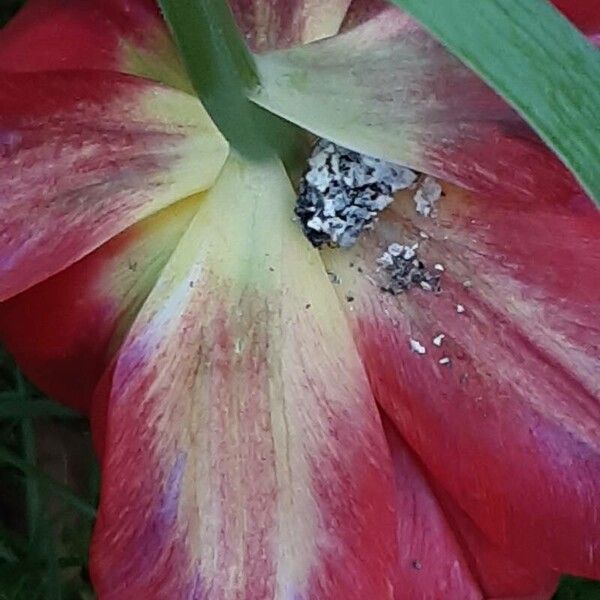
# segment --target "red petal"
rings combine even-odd
[[[397,510],[398,518],[396,528],[399,552],[395,586],[397,600],[409,599],[416,600],[435,598],[458,598],[462,600],[481,599],[482,594],[456,537],[423,474],[418,461],[389,421],[384,416],[384,424],[394,466]]]
[[[153,0],[29,0],[16,16],[0,33],[0,71],[30,71],[88,69],[98,69],[116,71],[144,76],[186,90],[190,87],[168,32]]]
[[[397,533],[399,553],[396,586],[398,600],[408,598],[415,600],[438,598],[459,598],[463,600],[478,598],[521,600],[541,600],[550,598],[557,585],[559,575],[535,564],[528,565],[513,560],[493,547],[444,492],[433,489],[418,460],[400,437],[392,424],[384,416],[384,425],[394,461],[398,519]]]
[[[229,0],[235,16],[252,50],[258,52],[308,43],[337,33],[351,0]]]
[[[145,80],[100,71],[62,72],[0,75],[0,154],[4,157],[0,167],[0,187],[3,193],[0,208],[0,299],[5,299],[22,291],[68,266],[135,222],[178,200],[212,185],[225,159],[228,147],[197,100],[181,92],[164,88]]]
[[[482,589],[486,598],[497,600],[503,599],[518,600],[545,600],[551,598],[558,585],[559,574],[538,563],[534,555],[529,563],[504,554],[490,543],[469,518],[452,500],[448,495],[438,488],[436,495],[449,522],[461,542],[471,569]]]
[[[341,311],[316,252],[309,248],[289,216],[294,194],[280,164],[246,164],[230,159],[170,260],[131,329],[103,391],[108,393],[102,493],[92,552],[92,573],[100,598],[249,598],[390,599],[395,554],[394,515],[389,454],[375,404]]]
[[[586,34],[591,35],[600,33],[600,3],[593,0],[551,0],[552,3],[570,20],[580,29]]]
[[[14,355],[19,365],[33,382],[53,398],[87,413],[95,387],[126,332],[138,309],[152,288],[160,272],[197,209],[198,201],[193,198],[172,206],[128,229],[70,267],[0,305],[0,335],[4,344]]]
[[[336,286],[342,299],[349,289],[356,299],[349,314],[376,396],[433,476],[493,543],[506,554],[526,560],[537,557],[548,569],[600,577],[600,515],[600,407],[598,402],[600,362],[600,212],[575,209],[579,201],[566,198],[563,204],[544,198],[534,204],[472,196],[448,186],[446,197],[439,201],[439,215],[433,219],[417,215],[412,201],[407,195],[396,201],[373,235],[365,236],[360,248],[347,254],[331,252],[326,258],[328,269],[340,276],[344,285]],[[385,273],[377,270],[377,259],[391,242],[420,243],[421,258],[431,267],[438,262],[445,267],[440,295],[418,289],[396,297],[379,291]],[[427,353],[422,355],[411,351],[410,339],[423,343]],[[447,335],[440,348],[431,342],[440,333]],[[450,366],[437,362],[447,356]],[[350,261],[363,272],[349,268]]]

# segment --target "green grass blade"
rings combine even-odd
[[[45,560],[44,576],[45,590],[45,597],[49,600],[62,600],[61,584],[59,560],[56,549],[55,537],[55,533],[50,520],[46,518],[42,525],[44,529],[44,539],[43,548]]]
[[[18,558],[15,552],[5,542],[0,539],[0,563],[12,563],[17,562]]]
[[[11,396],[3,396],[9,398],[4,400],[0,397],[0,419],[17,419],[46,418],[55,417],[65,419],[77,419],[83,417],[76,412],[60,405],[50,400],[41,399],[37,400],[26,400],[17,395]]]
[[[39,480],[35,477],[34,470],[24,474],[25,478],[25,496],[28,532],[30,544],[33,546],[37,545],[41,519],[41,501],[39,485]],[[21,431],[23,443],[23,455],[27,463],[33,466],[37,463],[35,438],[32,423],[29,419],[23,419],[21,423]]]
[[[398,6],[416,18],[466,64],[476,72],[510,103],[514,106],[563,161],[598,205],[600,205],[600,113],[600,53],[557,11],[545,0],[391,0]]]
[[[41,520],[41,498],[40,491],[37,479],[30,473],[24,473],[25,479],[25,499],[29,542],[34,548],[37,544]],[[32,421],[29,419],[21,419],[21,426],[22,452],[25,461],[30,465],[35,466],[37,462],[37,455],[34,430]],[[27,401],[29,395],[26,383],[20,371],[16,371],[16,390],[23,402]]]
[[[71,489],[55,480],[37,469],[37,468],[5,448],[0,446],[0,461],[17,468],[24,474],[35,478],[38,483],[45,486],[84,516],[91,519],[95,519],[96,511],[94,507],[74,493]]]
[[[7,552],[19,556],[27,553],[28,548],[26,539],[20,534],[5,527],[0,520],[0,544],[7,549]]]

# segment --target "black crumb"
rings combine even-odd
[[[420,259],[417,254],[418,244],[408,246],[395,243],[390,245],[377,262],[383,269],[385,276],[385,282],[381,287],[382,291],[397,295],[416,287],[429,292],[439,292],[441,288],[441,275],[439,271],[430,271]]]

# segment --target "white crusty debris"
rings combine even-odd
[[[392,243],[382,255],[377,259],[377,263],[383,271],[385,276],[385,283],[381,286],[381,290],[397,295],[407,291],[416,286],[426,291],[438,292],[440,288],[440,272],[431,272],[419,258],[418,253],[419,244],[403,245],[399,243]]]
[[[372,225],[378,214],[392,202],[394,194],[413,185],[419,175],[410,169],[352,151],[322,139],[316,143],[308,162],[309,166],[301,179],[295,213],[302,224],[305,235],[315,247],[325,244],[336,247],[348,248],[356,242],[361,232]]]
[[[435,206],[442,194],[442,187],[436,179],[430,176],[425,176],[423,179],[414,195],[414,200],[416,207],[416,211],[423,216],[431,217],[435,215]]]

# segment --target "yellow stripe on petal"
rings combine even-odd
[[[0,187],[2,191],[0,206],[0,299],[5,299],[30,287],[70,265],[136,222],[181,199],[206,189],[213,184],[227,156],[228,145],[196,97],[137,78],[99,71],[57,72],[50,73],[0,74],[0,143],[5,152],[0,167]]]
[[[231,157],[211,190],[133,326],[113,369],[108,403],[102,498],[92,557],[94,579],[100,596],[125,598],[198,597],[209,599],[260,598],[381,599],[392,598],[392,572],[395,562],[395,531],[389,455],[371,392],[347,326],[317,252],[310,248],[292,221],[293,192],[280,163],[255,165]]]
[[[100,378],[118,349],[141,306],[153,288],[163,268],[197,211],[201,194],[172,205],[129,228],[73,265],[18,295],[0,304],[0,335],[3,343],[15,357],[19,365],[33,382],[52,398],[89,414],[92,396]]]

